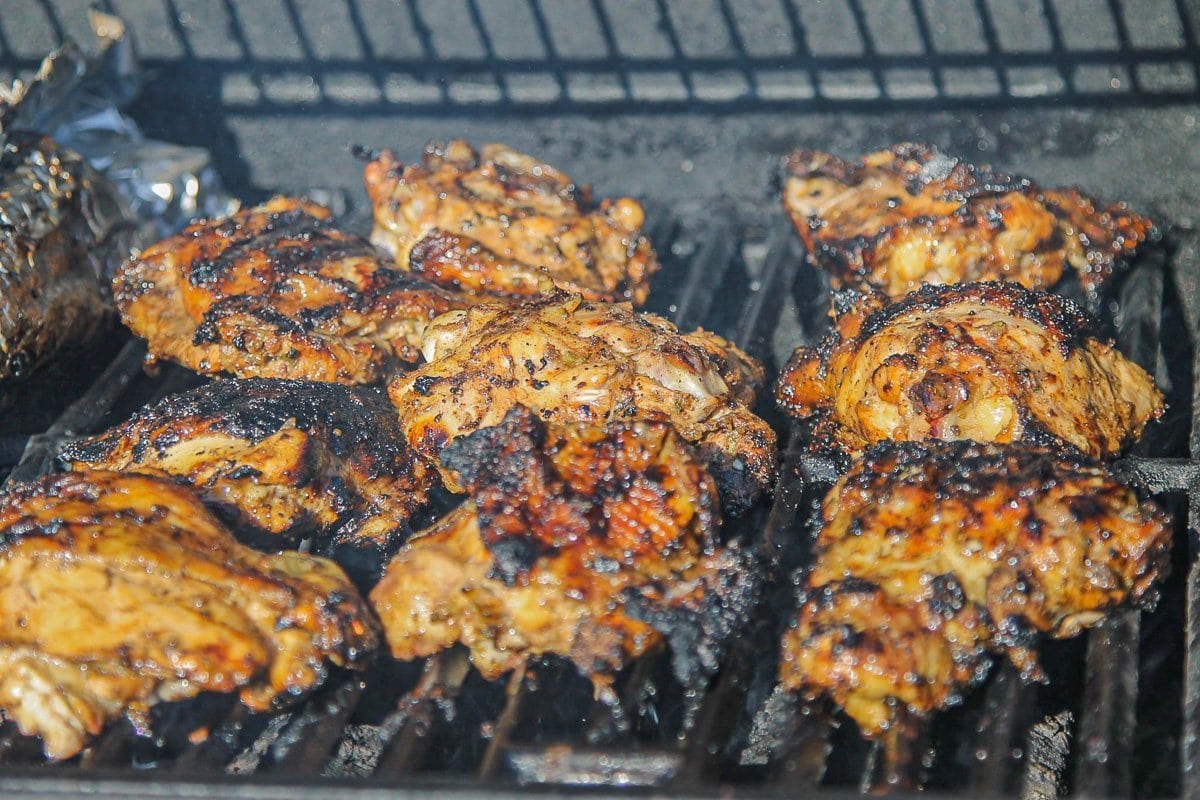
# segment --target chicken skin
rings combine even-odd
[[[121,318],[134,333],[146,339],[152,357],[171,359],[204,374],[228,373],[241,377],[289,378],[352,384],[373,383],[418,360],[421,328],[436,315],[466,305],[466,298],[385,265],[382,257],[367,241],[333,227],[329,210],[307,201],[279,198],[224,219],[197,223],[145,251],[120,269],[113,286]]]
[[[469,650],[473,664],[490,680],[542,653],[569,657],[602,691],[621,667],[665,641],[671,643],[675,671],[689,685],[715,670],[725,641],[737,631],[755,605],[759,573],[748,553],[717,543],[718,501],[714,480],[668,423],[646,421],[559,425],[542,423],[532,411],[517,405],[496,427],[482,428],[443,449],[442,463],[461,478],[470,496],[467,502],[402,547],[370,596],[395,658],[408,659],[431,655],[461,641]]]
[[[64,349],[90,341],[112,321],[112,301],[100,277],[109,275],[112,263],[127,257],[133,224],[130,212],[114,187],[88,166],[85,160],[44,136],[10,129],[3,124],[12,108],[0,106],[0,221],[0,361],[0,383],[24,378]]]
[[[407,446],[390,403],[380,390],[311,382],[267,379],[224,379],[163,400],[107,432],[69,444],[60,451],[59,460],[74,469],[94,468],[171,476],[191,484],[209,506],[244,538],[273,549],[295,547],[302,538],[313,537],[316,550],[367,568],[377,565],[409,536],[412,516],[424,505],[436,475]]]
[[[657,257],[642,230],[646,213],[633,199],[604,200],[593,209],[588,186],[578,186],[558,170],[532,157],[498,144],[485,145],[477,152],[463,140],[429,143],[421,165],[403,165],[387,150],[372,154],[363,176],[375,212],[372,242],[394,255],[397,265],[433,282],[481,294],[526,296],[541,294],[547,281],[595,300],[627,301],[640,306],[647,298],[649,277],[659,268]]]
[[[868,285],[896,299],[924,284],[945,284],[1000,280],[1015,281],[1032,289],[1047,289],[1058,283],[1067,267],[1077,270],[1084,288],[1093,292],[1155,232],[1153,223],[1120,204],[1107,206],[1075,189],[1045,190],[1023,178],[996,173],[984,166],[976,166],[921,145],[901,144],[850,163],[823,152],[799,149],[784,160],[783,203],[805,245],[810,264],[829,273],[836,287]]]
[[[773,430],[738,399],[748,397],[762,367],[727,342],[730,353],[718,367],[708,355],[719,339],[705,335],[695,342],[660,317],[636,314],[628,305],[593,302],[563,291],[519,306],[488,304],[441,316],[426,328],[424,351],[427,364],[394,380],[388,390],[411,446],[434,462],[440,449],[458,436],[499,423],[514,405],[525,405],[553,423],[640,420],[670,421],[683,439],[695,445],[719,484],[723,509],[730,514],[739,513],[755,502],[773,483],[778,461]],[[456,490],[462,482],[443,466],[442,475],[448,487]]]
[[[1148,374],[1095,334],[1095,326],[1075,304],[1056,295],[1028,290],[1016,283],[985,283],[948,286],[927,286],[888,306],[881,297],[842,292],[834,299],[835,327],[817,348],[798,348],[780,375],[776,395],[782,409],[797,417],[815,419],[813,446],[835,448],[852,454],[883,440],[967,439],[994,442],[1066,443],[1094,457],[1110,457],[1138,439],[1145,425],[1163,414],[1163,397]]]
[[[187,488],[160,478],[95,471],[52,475],[11,489],[0,503],[0,709],[27,735],[41,735],[49,759],[71,757],[123,711],[141,716],[155,702],[183,699],[204,691],[239,692],[245,705],[263,711],[322,684],[330,665],[358,667],[377,644],[377,633],[368,609],[339,568],[324,559],[292,552],[269,556],[240,545]]]
[[[1115,481],[1102,466],[1081,457],[1023,445],[940,442],[882,444],[865,453],[826,495],[819,517],[814,559],[797,619],[783,637],[782,685],[812,698],[827,692],[868,735],[878,735],[910,714],[920,716],[959,701],[964,690],[987,674],[986,650],[1006,653],[1028,679],[1041,677],[1034,648],[1039,633],[1055,638],[1073,637],[1120,606],[1154,600],[1154,584],[1166,572],[1171,544],[1170,520],[1151,502],[1139,502],[1133,491]]]

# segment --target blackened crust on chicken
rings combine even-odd
[[[466,305],[466,298],[391,267],[366,240],[336,228],[327,209],[310,202],[278,197],[267,203],[218,220],[201,221],[151,247],[123,267],[114,281],[115,297],[124,322],[147,341],[151,356],[169,358],[205,374],[229,373],[242,377],[293,378],[352,384],[373,383],[419,360],[420,330],[435,315]]]
[[[549,429],[530,409],[516,405],[499,425],[464,436],[443,450],[442,467],[457,471],[476,506],[480,531],[494,559],[496,576],[509,585],[525,577],[538,559],[595,538],[595,553],[616,563],[664,556],[684,544],[707,552],[715,546],[719,516],[717,494],[711,480],[667,423],[611,423],[602,427],[582,426]]]
[[[295,545],[301,538],[313,536],[318,550],[336,556],[358,580],[377,576],[383,561],[411,533],[410,519],[424,504],[435,477],[406,445],[389,402],[381,391],[326,383],[269,379],[223,379],[166,399],[137,413],[131,420],[95,437],[71,443],[60,451],[59,461],[74,468],[99,467],[173,475],[197,487],[205,500],[248,541],[276,548]]]
[[[131,215],[114,187],[90,168],[80,156],[61,147],[47,137],[29,132],[6,130],[0,136],[0,316],[0,382],[26,378],[62,350],[88,342],[106,328],[112,317],[111,299],[105,283],[113,265],[127,256],[132,227]]]
[[[397,554],[371,596],[396,658],[408,659],[431,654],[460,641],[470,649],[472,661],[484,676],[492,679],[538,655],[555,654],[568,658],[602,690],[631,661],[669,641],[677,675],[692,687],[714,672],[731,638],[748,623],[757,599],[762,568],[746,552],[717,542],[717,490],[714,482],[689,445],[667,423],[650,421],[550,424],[520,405],[505,415],[500,424],[465,435],[444,450],[444,461],[463,481],[469,500],[433,526],[415,535]]]
[[[1052,335],[1064,358],[1091,340],[1096,340],[1112,345],[1111,341],[1101,333],[1095,320],[1069,299],[1053,293],[1031,291],[1012,282],[984,282],[958,285],[928,285],[906,295],[898,301],[884,305],[865,319],[859,333],[860,340],[875,335],[896,319],[912,314],[923,314],[958,303],[972,302],[1005,312],[1011,316],[1028,320]]]
[[[692,579],[651,585],[627,590],[623,597],[627,612],[633,618],[643,620],[663,634],[669,645],[673,671],[685,688],[698,688],[723,665],[727,654],[757,610],[764,576],[762,564],[753,553],[732,542],[704,558],[705,569]]]

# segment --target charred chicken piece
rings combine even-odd
[[[240,545],[188,489],[161,478],[96,471],[54,475],[11,489],[0,504],[0,708],[27,735],[40,735],[50,759],[69,758],[121,713],[143,714],[153,703],[191,697],[202,691],[239,691],[244,704],[262,711],[314,688],[324,680],[330,665],[357,667],[377,644],[377,633],[368,609],[337,565],[323,559],[292,552],[269,556]]]
[[[778,461],[772,429],[740,402],[762,371],[754,360],[727,343],[730,355],[718,367],[708,355],[717,339],[705,337],[697,344],[660,317],[635,313],[628,305],[593,302],[563,291],[519,306],[489,304],[443,315],[427,327],[424,350],[428,364],[391,382],[389,392],[411,446],[432,460],[449,441],[480,428],[496,425],[517,403],[532,408],[549,422],[601,422],[639,419],[670,421],[684,439],[695,445],[717,479],[724,510],[732,514],[741,512],[772,486]],[[442,477],[450,489],[457,489],[462,482],[443,466]],[[721,375],[721,366],[738,378],[727,381]]]
[[[73,469],[95,468],[179,477],[197,489],[203,500],[239,534],[249,534],[253,543],[274,549],[295,547],[302,538],[315,537],[317,550],[335,557],[349,570],[370,572],[409,535],[412,516],[423,506],[436,475],[407,446],[390,403],[380,390],[321,383],[268,379],[225,379],[167,399],[141,411],[129,421],[95,437],[67,445],[58,458]]]
[[[1086,459],[1041,448],[960,442],[883,444],[867,452],[829,491],[820,514],[814,562],[796,624],[784,634],[781,679],[785,687],[812,697],[827,692],[870,736],[878,735],[910,714],[918,717],[959,701],[964,690],[987,673],[986,650],[1006,653],[1029,679],[1041,677],[1033,647],[1040,633],[1059,639],[1074,636],[1120,606],[1153,600],[1155,582],[1167,570],[1171,539],[1169,520],[1152,502],[1139,502],[1133,491],[1115,481],[1103,467]]]
[[[540,294],[547,280],[595,300],[623,300],[639,305],[647,299],[649,277],[660,267],[653,249],[641,231],[646,214],[633,199],[604,200],[593,208],[588,187],[575,185],[567,176],[541,161],[498,144],[484,145],[478,153],[462,140],[429,143],[421,165],[403,165],[387,149],[373,155],[365,170],[365,183],[374,208],[375,226],[370,240],[395,256],[397,265],[436,283],[483,294],[527,296]]]
[[[302,200],[279,198],[221,220],[201,222],[147,249],[118,273],[114,287],[121,316],[130,329],[147,340],[151,356],[169,358],[203,374],[231,373],[240,377],[294,378],[349,384],[371,383],[387,377],[394,369],[418,361],[421,329],[433,316],[466,304],[465,298],[382,264],[381,256],[366,240],[333,227],[328,209]]]
[[[461,641],[480,673],[491,680],[541,654],[555,654],[571,659],[602,693],[620,667],[668,640],[679,679],[690,686],[716,669],[723,646],[752,611],[759,583],[756,565],[745,552],[717,544],[718,504],[714,480],[671,426],[662,422],[614,422],[604,426],[543,424],[531,410],[517,406],[495,427],[480,429],[442,450],[443,466],[460,476],[469,494],[468,501],[402,548],[370,596],[393,652],[400,660],[428,656]]]
[[[883,440],[965,439],[1000,442],[1067,443],[1096,458],[1114,455],[1138,438],[1147,422],[1157,419],[1163,411],[1163,397],[1148,374],[1095,334],[1094,324],[1075,304],[1056,295],[1028,290],[1015,283],[984,283],[947,286],[927,286],[888,306],[881,297],[842,292],[834,299],[835,328],[816,348],[797,348],[778,380],[777,397],[781,407],[798,418],[815,418],[814,447],[835,447],[852,454]]]
[[[1044,190],[1028,180],[991,171],[921,145],[901,144],[850,163],[823,152],[800,149],[786,158],[783,201],[815,267],[829,271],[836,286],[870,285],[896,299],[922,285],[1010,279],[1035,290],[1057,284],[1068,266],[1077,270],[1084,288],[1093,292],[1155,232],[1152,223],[1121,204],[1105,205],[1075,189]]]
[[[50,138],[18,131],[0,133],[0,269],[0,381],[25,377],[64,348],[91,340],[110,322],[112,311],[110,295],[101,281],[111,263],[128,255],[128,236],[132,228],[127,211],[117,192],[79,156],[58,146]],[[8,116],[0,110],[0,128]]]

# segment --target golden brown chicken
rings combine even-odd
[[[372,383],[419,359],[420,331],[433,316],[467,304],[464,297],[385,265],[381,256],[367,241],[332,227],[329,210],[305,201],[279,198],[224,219],[197,223],[148,249],[121,269],[113,287],[124,324],[147,340],[151,356],[171,359],[204,374],[230,373],[242,377],[294,378],[351,384]]]
[[[428,364],[391,382],[388,390],[410,444],[433,461],[442,447],[456,437],[498,423],[515,404],[526,405],[551,422],[602,422],[640,419],[670,421],[682,437],[694,445],[715,476],[726,513],[740,513],[772,486],[777,465],[774,431],[739,400],[750,396],[761,366],[726,342],[731,354],[720,363],[731,377],[727,380],[708,354],[719,339],[705,335],[694,342],[661,317],[636,314],[628,305],[591,302],[573,294],[561,292],[515,307],[505,304],[481,305],[441,316],[426,328],[424,351]],[[460,482],[443,468],[443,478],[452,490]]]
[[[25,735],[41,735],[48,758],[70,757],[123,711],[139,715],[156,702],[187,698],[203,691],[236,691],[248,707],[261,711],[306,692],[323,682],[330,664],[351,667],[361,664],[377,644],[377,633],[368,609],[343,573],[330,561],[297,553],[264,555],[239,544],[188,489],[160,478],[95,471],[51,476],[10,489],[0,504],[0,707]]]
[[[399,552],[370,596],[394,655],[402,660],[428,656],[461,641],[478,670],[490,680],[542,653],[570,658],[602,690],[624,664],[668,640],[679,678],[690,685],[716,669],[722,647],[752,612],[759,584],[756,563],[742,550],[717,544],[718,502],[714,481],[669,424],[658,422],[546,425],[530,410],[517,406],[497,426],[476,431],[442,450],[442,463],[461,477],[471,498],[425,532],[419,533]]]
[[[420,165],[402,165],[388,149],[371,155],[363,177],[375,212],[371,241],[394,255],[398,266],[440,284],[485,294],[526,296],[540,294],[546,279],[596,300],[623,300],[639,305],[646,300],[649,278],[659,267],[656,255],[642,230],[646,214],[633,199],[604,200],[593,209],[588,186],[576,186],[567,176],[541,161],[498,144],[485,145],[478,153],[466,141],[430,142]]]
[[[814,561],[796,622],[783,636],[782,684],[811,698],[827,692],[869,735],[878,735],[910,714],[920,716],[959,701],[964,690],[987,672],[986,649],[1006,653],[1029,679],[1041,677],[1033,647],[1040,632],[1059,639],[1074,636],[1119,606],[1153,600],[1155,583],[1167,569],[1171,540],[1169,518],[1151,502],[1139,502],[1133,491],[1115,481],[1102,466],[1082,458],[1033,447],[940,442],[884,444],[870,450],[830,490],[821,509]]]
[[[1112,456],[1137,439],[1146,424],[1162,415],[1164,398],[1147,373],[1094,333],[1095,326],[1075,304],[1056,295],[1028,290],[1018,284],[1004,282],[925,287],[888,306],[881,297],[842,292],[834,300],[835,328],[816,348],[798,348],[782,372],[776,389],[780,407],[799,418],[815,418],[814,447],[836,447],[851,454],[882,440],[963,439],[1000,442],[1067,443],[1095,457]]]
[[[923,285],[1009,279],[1038,290],[1057,284],[1068,266],[1078,271],[1083,287],[1093,292],[1155,232],[1152,223],[1121,204],[1105,206],[1075,189],[1045,190],[1023,178],[1000,174],[921,145],[901,144],[850,163],[823,152],[800,149],[785,158],[783,201],[815,267],[829,271],[836,287],[866,284],[896,298]]]
[[[69,444],[60,451],[59,460],[74,469],[97,468],[177,477],[197,488],[203,500],[245,540],[274,549],[295,547],[302,538],[314,537],[316,551],[330,555],[356,574],[376,568],[411,533],[410,520],[424,504],[436,476],[407,446],[390,403],[380,390],[323,383],[267,379],[224,379],[163,400],[103,434]]]

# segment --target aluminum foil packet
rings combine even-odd
[[[0,131],[29,130],[48,135],[61,146],[77,152],[118,189],[136,219],[138,229],[131,244],[143,247],[176,232],[194,218],[230,214],[238,205],[222,186],[207,149],[182,146],[146,138],[133,120],[122,111],[138,94],[144,81],[131,36],[121,18],[93,10],[89,18],[98,43],[97,53],[85,53],[76,42],[68,40],[44,60],[35,78],[28,82],[16,81],[11,88],[0,87],[0,101],[7,106],[0,118]]]

